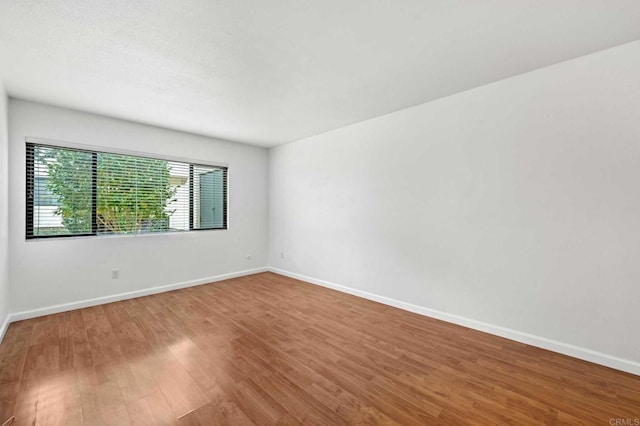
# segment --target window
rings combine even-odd
[[[26,210],[26,235],[27,239],[53,237],[152,233],[227,228],[227,167],[191,163],[133,155],[129,155],[55,146],[28,142],[26,146],[27,179]]]

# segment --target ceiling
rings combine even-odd
[[[306,137],[613,46],[640,39],[640,0],[558,0],[554,1],[472,0],[269,0],[0,0],[0,76],[11,96],[179,130],[263,146],[273,146]]]

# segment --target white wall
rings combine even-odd
[[[19,312],[155,287],[180,283],[267,266],[267,208],[268,152],[264,149],[197,136],[24,101],[11,99],[9,105],[10,176],[11,184],[9,215],[11,222],[9,247],[11,255],[11,311]],[[25,241],[25,140],[27,136],[208,161],[229,163],[229,229],[170,234],[120,237],[93,237]],[[111,280],[111,269],[120,268],[120,279]]]
[[[7,114],[7,96],[1,80],[0,81],[0,342],[4,331],[3,327],[9,311],[9,253],[8,248],[9,240],[8,236],[9,230],[8,208],[9,200],[9,186],[8,179],[9,175],[8,166],[8,153]]]
[[[273,149],[270,154],[270,264],[276,268],[448,313],[634,361],[640,361],[640,260],[640,42],[635,42],[296,142]]]

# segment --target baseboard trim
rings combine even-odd
[[[416,305],[357,289],[272,267],[266,268],[271,272],[338,291],[367,299],[404,310],[487,333],[573,357],[640,376],[640,363],[588,349],[527,333],[447,313]]]
[[[99,305],[155,294],[206,284],[259,273],[265,272],[269,269],[265,267],[224,274],[173,284],[155,287],[112,295],[52,306],[14,313],[9,314],[6,324],[27,319],[79,309]]]
[[[7,314],[4,320],[0,326],[0,343],[2,343],[2,342],[7,330],[10,323],[10,314]]]

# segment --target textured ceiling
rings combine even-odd
[[[640,38],[640,0],[560,0],[556,1],[470,0],[324,0],[312,1],[290,0],[110,0],[0,0],[0,77],[12,96],[170,128],[269,147],[309,136]]]

